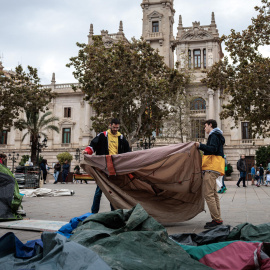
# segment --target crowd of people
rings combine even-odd
[[[253,165],[250,172],[251,176],[251,181],[252,181],[251,185],[255,185],[258,187],[262,186],[260,185],[268,186],[270,182],[270,169],[269,165],[266,171],[261,163],[260,165],[256,167],[257,166]],[[243,187],[246,187],[246,182],[245,184],[247,173],[247,166],[245,158],[245,155],[241,155],[241,157],[238,161],[237,164],[237,168],[240,173],[240,177],[237,183],[237,186],[240,187],[240,183],[243,182]],[[255,181],[257,181],[256,185],[255,182]]]

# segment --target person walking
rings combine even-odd
[[[257,183],[256,186],[259,187],[260,187],[260,176],[259,169],[256,173],[255,178],[256,181],[257,179]]]
[[[55,180],[54,184],[57,184],[58,178],[61,170],[61,166],[59,162],[59,160],[54,166],[54,175],[53,175]]]
[[[270,171],[267,170],[266,175],[266,179],[265,186],[269,186],[268,185],[270,182]]]
[[[62,182],[60,183],[65,184],[66,184],[68,174],[70,169],[70,164],[69,166],[68,160],[65,160],[65,162],[62,167],[63,171],[62,169]]]
[[[85,150],[81,153],[91,155],[94,153],[97,155],[113,155],[125,153],[130,151],[129,143],[119,131],[120,126],[120,122],[117,118],[112,119],[108,130],[100,133],[92,140],[89,146],[85,148]],[[91,209],[92,213],[97,213],[99,212],[101,196],[102,196],[102,190],[97,185]],[[111,210],[114,210],[111,204]]]
[[[0,164],[5,165],[5,161],[7,157],[4,153],[1,153],[0,156]]]
[[[238,160],[237,165],[237,170],[241,171],[240,172],[240,177],[236,185],[238,186],[236,187],[240,187],[240,184],[242,180],[243,182],[243,187],[246,187],[245,181],[246,179],[246,172],[247,168],[245,160],[245,155],[241,155],[241,158]]]
[[[216,186],[216,180],[219,175],[223,176],[225,171],[225,162],[224,158],[223,145],[225,144],[225,140],[223,136],[223,132],[217,127],[217,123],[214,119],[210,119],[205,121],[205,131],[209,136],[206,145],[198,142],[195,143],[197,147],[204,152],[202,160],[203,179],[203,183],[204,197],[208,206],[212,220],[211,222],[207,222],[204,228],[207,229],[211,229],[223,224],[223,220],[221,218],[220,204]]]
[[[260,179],[259,180],[261,185],[264,185],[264,169],[262,165],[263,164],[260,164],[259,171],[259,177]]]
[[[252,185],[255,185],[254,180],[255,182],[255,173],[256,175],[255,165],[253,165],[251,169],[251,175],[252,181]]]
[[[46,163],[47,165],[47,160],[44,159],[41,161],[40,168],[43,174],[43,178],[44,184],[46,184],[47,172]]]
[[[219,191],[217,192],[220,193],[225,193],[227,189],[224,181],[225,176],[223,174],[222,179],[222,185]],[[226,155],[224,155],[225,163],[225,174],[227,170],[227,160]]]

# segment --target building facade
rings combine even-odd
[[[258,138],[254,140],[249,133],[249,123],[244,120],[238,122],[238,128],[234,128],[234,124],[232,119],[221,120],[219,115],[222,109],[222,105],[230,101],[223,97],[221,90],[214,91],[200,82],[206,76],[206,71],[212,67],[217,62],[224,57],[219,39],[219,34],[214,13],[208,15],[210,24],[201,25],[198,21],[191,22],[191,26],[184,26],[182,22],[182,16],[179,14],[179,18],[176,36],[174,36],[173,29],[175,11],[174,8],[174,0],[143,0],[141,5],[143,13],[143,37],[153,48],[157,49],[164,58],[165,63],[172,68],[174,64],[173,57],[175,56],[176,60],[179,64],[179,71],[190,73],[191,79],[191,84],[186,90],[189,99],[187,120],[189,132],[184,137],[184,141],[187,140],[206,142],[206,135],[204,131],[203,122],[207,119],[216,119],[219,127],[223,130],[226,142],[224,150],[228,161],[233,167],[234,171],[232,175],[235,180],[239,174],[236,168],[236,164],[241,154],[245,154],[249,170],[255,162],[255,153],[259,146],[269,145],[270,139]],[[167,140],[158,139],[161,144],[178,142],[177,136],[169,138],[166,135],[166,123],[162,134]]]
[[[270,144],[270,139],[253,139],[248,132],[248,121],[239,121],[238,128],[234,128],[232,119],[221,120],[219,116],[222,109],[222,105],[230,101],[223,98],[221,90],[213,91],[200,82],[210,68],[224,56],[219,39],[219,35],[214,12],[209,13],[209,24],[202,25],[197,21],[192,22],[190,26],[184,26],[182,22],[182,16],[179,15],[176,37],[173,32],[174,19],[176,12],[174,8],[174,0],[142,0],[141,6],[143,15],[142,36],[147,42],[163,56],[166,64],[172,68],[177,60],[179,64],[179,70],[190,74],[192,82],[186,90],[189,98],[188,109],[187,130],[186,135],[180,141],[180,135],[173,131],[174,136],[168,136],[165,122],[163,131],[157,136],[156,145],[163,145],[185,141],[197,141],[206,142],[206,136],[203,126],[204,120],[211,118],[216,119],[219,127],[223,130],[226,142],[225,151],[228,161],[234,168],[233,178],[238,178],[236,163],[241,154],[246,154],[249,168],[254,162],[255,152],[259,146]],[[51,164],[56,161],[56,155],[61,152],[70,152],[74,157],[77,149],[83,150],[96,134],[91,130],[92,124],[90,119],[94,112],[90,105],[84,101],[84,94],[80,91],[74,92],[70,84],[57,84],[53,73],[51,84],[42,86],[50,88],[59,95],[53,99],[48,108],[60,119],[58,123],[60,131],[59,135],[55,132],[48,133],[48,147],[41,154]],[[30,146],[30,137],[21,142],[24,131],[11,129],[10,132],[2,131],[0,135],[0,152],[10,153],[14,151],[20,155],[29,154]],[[100,34],[105,45],[109,46],[114,42],[121,40],[127,41],[123,31],[123,23],[120,22],[118,33],[110,34],[103,29]],[[89,45],[93,42],[94,29],[91,23],[88,38]],[[79,163],[73,159],[72,166]],[[7,163],[11,167],[11,160]]]

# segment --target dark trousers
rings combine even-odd
[[[100,206],[100,202],[102,194],[102,190],[100,189],[98,185],[97,185],[93,201],[93,204],[91,208],[91,212],[94,213],[98,213],[99,211]],[[111,211],[115,210],[114,209],[111,203],[110,202]]]
[[[224,180],[224,175],[222,178],[222,187],[226,187]]]
[[[68,174],[68,171],[63,171],[62,174],[62,182],[66,182]]]
[[[245,182],[246,178],[246,172],[240,172],[240,177],[237,183],[237,186],[239,186],[240,182],[243,181],[243,186],[245,187],[246,186]]]

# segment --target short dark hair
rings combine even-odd
[[[119,124],[120,126],[120,120],[116,118],[113,118],[111,121],[111,126],[113,124],[117,124],[115,125]]]
[[[212,127],[213,129],[217,127],[217,123],[216,120],[212,119],[209,119],[207,120],[203,123],[208,125],[212,124]]]

